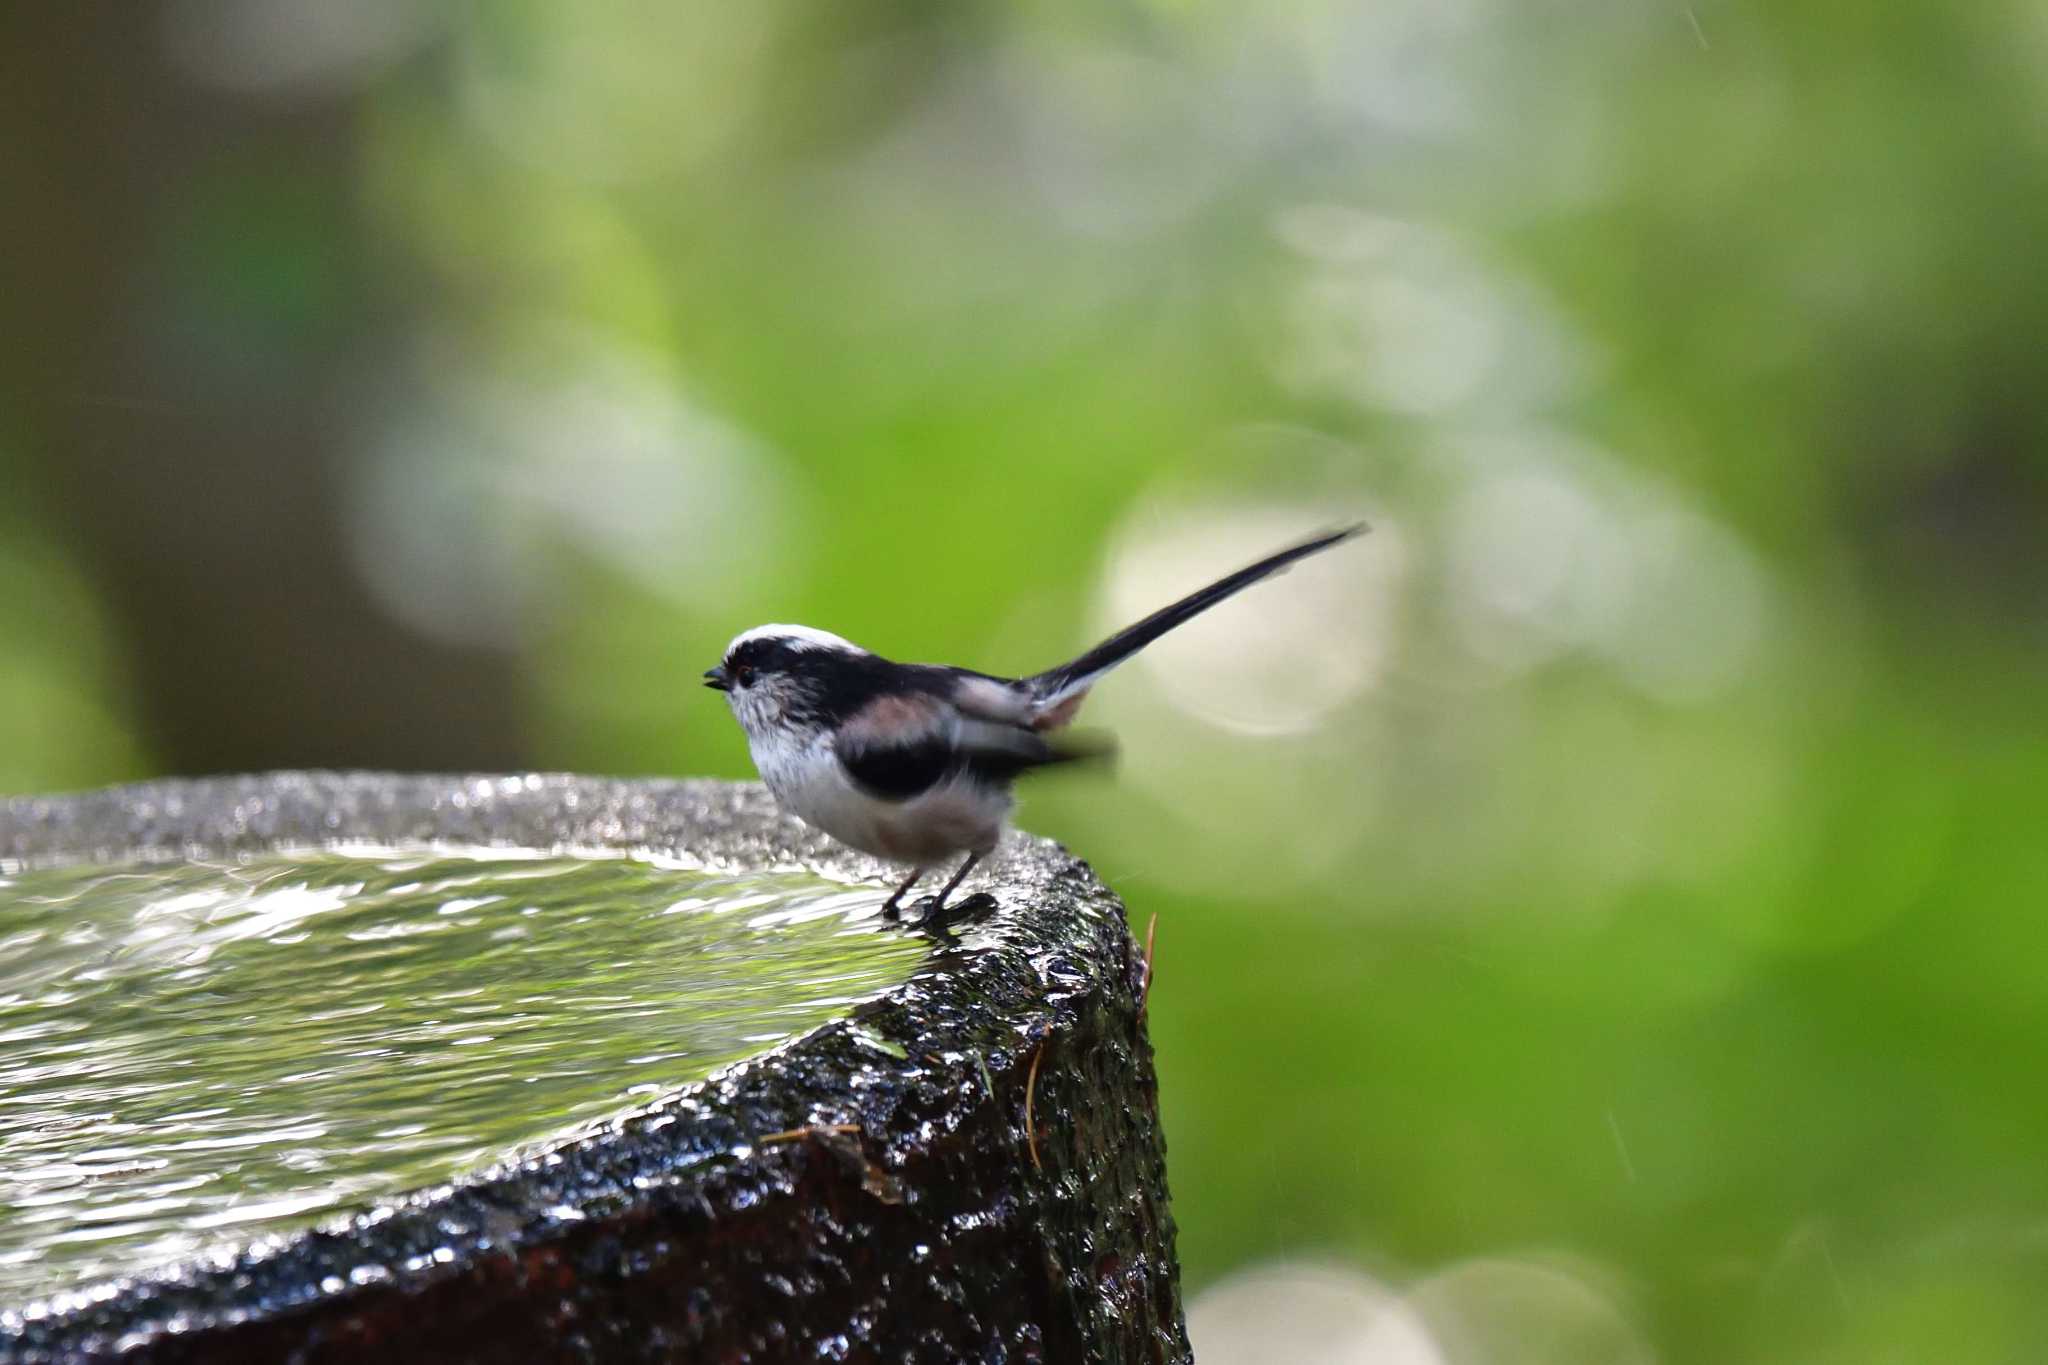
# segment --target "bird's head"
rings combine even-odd
[[[724,692],[736,717],[751,738],[825,719],[823,712],[849,674],[863,672],[862,665],[874,656],[838,636],[803,626],[772,623],[744,632],[730,643],[719,665],[704,673],[705,686]]]

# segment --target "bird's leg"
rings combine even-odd
[[[947,900],[984,855],[977,852],[969,855],[927,910],[923,922],[927,925],[943,926]]]
[[[911,873],[895,890],[882,907],[881,914],[884,919],[893,921],[899,917],[899,903],[904,894],[923,876],[926,869],[917,866]]]

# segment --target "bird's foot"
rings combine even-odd
[[[917,906],[919,913],[918,927],[945,934],[954,924],[980,917],[995,909],[998,903],[993,896],[985,892],[979,892],[944,904],[936,897],[925,898]]]
[[[983,917],[997,909],[1000,904],[992,893],[978,892],[952,903],[948,908],[948,915],[957,918],[965,917],[974,918]]]

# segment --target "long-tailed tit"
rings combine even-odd
[[[704,674],[707,686],[723,691],[749,742],[753,763],[779,802],[799,818],[855,849],[912,866],[912,871],[885,903],[883,914],[894,919],[901,897],[933,866],[965,853],[963,863],[928,910],[928,922],[942,923],[946,900],[980,859],[995,847],[1013,802],[1012,783],[1029,769],[1099,755],[1102,747],[1058,742],[1047,736],[1070,723],[1091,686],[1159,636],[1252,584],[1364,530],[1354,526],[1300,542],[1203,588],[1118,633],[1068,663],[1022,679],[1002,678],[955,666],[894,663],[827,632],[794,625],[766,624],[735,637],[719,665]]]

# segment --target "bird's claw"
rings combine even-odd
[[[942,905],[936,897],[928,897],[919,902],[917,908],[919,912],[918,927],[935,932],[944,933],[954,924],[964,919],[982,915],[996,908],[998,901],[987,892],[978,892]]]
[[[984,915],[998,908],[998,902],[995,896],[987,892],[976,892],[952,904],[948,909],[949,915]]]

